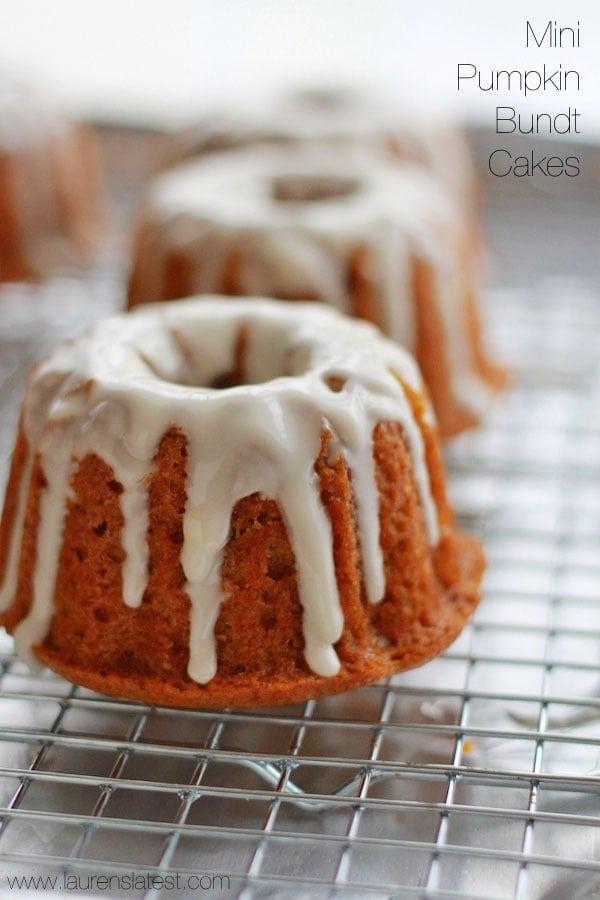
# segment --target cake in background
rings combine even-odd
[[[0,71],[0,281],[32,280],[75,265],[89,263],[93,257],[102,228],[103,212],[96,144],[90,130],[82,124],[69,121],[44,91],[17,80]]]
[[[417,368],[410,355],[366,323],[349,319],[325,305],[214,297],[150,306],[105,321],[87,335],[63,347],[33,371],[23,407],[0,533],[0,620],[15,636],[19,654],[32,664],[39,660],[74,682],[105,693],[158,704],[190,707],[253,706],[300,701],[362,685],[430,659],[455,639],[477,602],[484,560],[478,541],[459,532],[445,494],[443,464],[435,427]]]
[[[506,375],[487,358],[483,345],[477,307],[477,280],[473,265],[473,234],[453,194],[426,167],[390,159],[389,154],[356,145],[348,147],[312,142],[295,144],[250,146],[191,160],[158,176],[149,187],[139,213],[129,286],[129,304],[178,298],[194,294],[263,295],[290,300],[312,299],[328,303],[345,312],[370,321],[415,354],[430,393],[442,434],[445,438],[477,424]]]

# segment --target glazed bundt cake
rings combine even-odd
[[[212,298],[148,307],[106,320],[88,335],[60,349],[33,371],[23,408],[0,533],[1,622],[14,634],[19,653],[31,663],[42,662],[75,682],[109,694],[163,704],[199,707],[285,703],[344,690],[425,662],[453,641],[476,604],[484,560],[477,541],[458,532],[445,496],[443,467],[433,421],[413,359],[370,325],[349,319],[323,305]]]
[[[495,390],[503,384],[505,374],[488,360],[482,345],[472,272],[465,260],[469,253],[469,236],[451,199],[429,175],[412,166],[393,165],[370,153],[316,148],[288,148],[256,147],[187,163],[156,179],[141,210],[129,287],[129,304],[217,292],[229,295],[265,295],[279,298],[320,300],[374,323],[414,353],[430,391],[442,435],[447,437],[478,422]]]
[[[83,126],[68,122],[43,93],[34,91],[0,73],[0,281],[22,280],[45,275],[62,268],[88,262],[94,253],[102,222],[102,205],[96,149],[91,133]]]

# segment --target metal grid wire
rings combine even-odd
[[[485,541],[489,561],[484,600],[459,640],[440,658],[420,669],[347,695],[274,710],[212,712],[171,710],[112,700],[73,686],[51,674],[33,675],[14,657],[10,638],[0,637],[0,866],[3,874],[132,873],[228,875],[206,892],[211,897],[329,896],[554,898],[595,896],[600,889],[600,419],[599,402],[600,300],[589,284],[553,280],[535,290],[496,291],[487,302],[494,340],[516,374],[513,388],[498,402],[484,430],[458,438],[448,453],[453,499],[465,526]],[[55,339],[50,318],[33,336],[27,297],[6,296],[2,309],[11,311],[10,335],[2,333],[3,456],[11,439],[16,387],[24,361]],[[97,282],[91,303],[82,307],[80,284],[67,282],[45,288],[60,297],[60,331],[76,330],[114,303],[115,285],[109,279]],[[176,896],[175,892],[145,887],[126,891],[128,897]]]

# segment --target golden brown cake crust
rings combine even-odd
[[[478,542],[456,531],[443,498],[443,473],[434,434],[425,434],[433,490],[441,512],[442,539],[434,551],[428,546],[411,461],[400,425],[382,422],[374,432],[374,450],[380,501],[381,538],[388,588],[383,602],[371,606],[364,597],[350,477],[342,459],[328,461],[329,434],[323,432],[321,452],[315,464],[333,531],[333,549],[345,627],[336,648],[342,667],[334,678],[319,677],[308,668],[303,655],[302,612],[298,599],[293,553],[276,503],[255,494],[241,500],[234,509],[222,573],[225,595],[216,626],[218,673],[207,685],[197,684],[187,674],[190,605],[179,560],[185,499],[186,437],[173,429],[160,442],[150,483],[150,578],[141,606],[134,609],[123,604],[120,487],[108,466],[96,456],[85,457],[74,476],[55,593],[55,610],[47,638],[35,651],[41,661],[74,682],[105,693],[151,703],[186,707],[255,706],[294,702],[346,690],[423,663],[443,650],[458,634],[476,604],[484,562]],[[37,466],[32,474],[16,601],[0,620],[11,631],[29,610],[39,501],[44,476]],[[17,491],[27,451],[22,431],[17,442],[0,536],[0,571],[4,564]]]

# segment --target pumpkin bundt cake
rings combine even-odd
[[[432,176],[413,166],[394,165],[363,150],[347,151],[312,147],[292,148],[254,147],[189,162],[156,178],[140,214],[129,286],[129,304],[217,292],[229,295],[265,295],[279,298],[320,300],[372,322],[414,353],[430,391],[442,436],[446,437],[478,423],[496,389],[503,384],[505,374],[488,360],[483,349],[471,268],[467,264],[469,237],[462,225],[455,204]]]
[[[96,246],[102,220],[102,210],[96,149],[92,136],[84,126],[67,122],[43,93],[34,91],[0,73],[0,281],[24,280],[48,274],[56,270],[89,261]]]
[[[483,559],[479,543],[458,531],[445,497],[443,467],[433,421],[413,359],[368,324],[349,319],[323,305],[214,298],[153,306],[106,320],[89,334],[59,350],[32,373],[13,460],[0,535],[1,621],[15,636],[18,652],[31,663],[41,661],[76,683],[110,694],[160,704],[199,707],[285,703],[345,690],[427,661],[454,640],[477,602]]]

